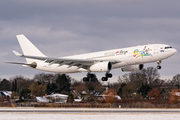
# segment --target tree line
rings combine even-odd
[[[77,94],[73,94],[73,98],[78,98],[78,95],[82,96],[84,90],[90,96],[87,101],[94,101],[94,97],[91,93],[94,91],[105,91],[107,87],[111,89],[112,90],[124,100],[150,100],[153,102],[169,102],[169,97],[172,90],[177,89],[179,90],[180,86],[180,74],[175,75],[172,79],[166,80],[164,80],[160,79],[160,74],[159,74],[157,69],[152,67],[149,67],[149,68],[141,70],[142,71],[128,73],[118,77],[118,79],[116,83],[109,83],[106,87],[100,80],[99,81],[94,73],[94,75],[93,79],[92,77],[89,82],[83,82],[83,80],[76,80],[65,74],[44,74],[46,73],[35,74],[34,78],[32,79],[26,78],[22,76],[16,76],[8,79],[0,79],[0,90],[2,91],[6,90],[9,91],[13,91],[12,98],[17,95],[19,95],[21,100],[22,99],[32,99],[32,97],[39,96],[44,96],[45,94],[58,93],[66,94],[70,94],[70,95],[72,99],[72,91],[75,90]]]
[[[152,67],[148,67],[150,68],[144,69],[142,70],[137,72],[133,72],[119,76],[118,81],[119,82],[113,85],[112,87],[118,86],[116,87],[117,91],[117,94],[121,96],[123,99],[130,100],[139,100],[141,101],[146,100],[150,100],[151,102],[162,103],[162,102],[167,103],[169,102],[169,97],[172,90],[177,89],[179,90],[180,86],[180,74],[175,75],[172,79],[166,80],[160,79],[160,75],[157,69]]]
[[[63,74],[49,74],[42,73],[38,74],[35,74],[34,78],[32,79],[26,78],[22,76],[16,76],[9,79],[10,80],[4,79],[0,79],[0,91],[12,91],[12,98],[17,95],[19,95],[21,100],[24,99],[31,99],[36,97],[37,96],[44,96],[45,94],[49,94],[57,92],[57,93],[61,93],[68,94],[70,91],[71,82],[71,78],[67,75]]]

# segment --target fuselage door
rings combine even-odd
[[[158,52],[158,46],[154,46],[154,54],[157,54]]]

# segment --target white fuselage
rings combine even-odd
[[[149,45],[144,45],[132,47],[116,49],[104,51],[97,52],[85,54],[76,55],[64,57],[62,58],[75,59],[96,60],[118,61],[117,62],[117,63],[112,65],[112,69],[122,68],[127,66],[155,62],[166,59],[170,57],[176,53],[176,49],[173,48],[168,45],[162,44],[147,44]],[[52,64],[46,63],[43,61],[36,60],[37,64],[38,62],[36,69],[44,71],[52,72],[57,73],[68,73],[85,72],[89,72],[85,69],[76,67],[76,66],[69,67],[68,65],[63,65],[61,66],[57,64]]]

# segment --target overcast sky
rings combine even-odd
[[[12,49],[22,53],[16,37],[17,34],[23,34],[33,43],[46,55],[52,57],[60,57],[90,52],[94,52],[104,50],[128,47],[130,46],[159,43],[168,44],[180,51],[180,6],[180,0],[0,0],[0,47],[0,65],[1,69],[0,73],[0,77],[8,79],[17,75],[21,75],[28,78],[32,78],[34,74],[41,73],[41,71],[22,67],[23,66],[5,64],[6,61],[11,61],[26,62],[23,58],[16,57],[12,52]],[[179,73],[180,64],[179,63],[180,57],[178,52],[172,57],[163,61],[162,68],[159,72],[163,78],[170,79],[175,75]],[[108,81],[116,82],[119,75],[123,75],[120,69],[112,70],[114,77]],[[70,74],[71,78],[80,79],[84,77],[86,73],[82,73],[80,74]],[[144,65],[148,68],[149,66],[156,67],[156,63]],[[97,74],[99,78],[103,76],[104,72],[100,74]]]

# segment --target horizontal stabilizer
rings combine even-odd
[[[10,64],[14,64],[25,65],[30,67],[35,68],[37,67],[37,63],[33,63],[29,64],[25,63],[11,62],[4,62]]]
[[[26,65],[32,65],[30,64],[24,63],[12,62],[4,62],[6,63],[13,64]]]
[[[13,53],[17,56],[21,56],[23,55],[13,50]]]

